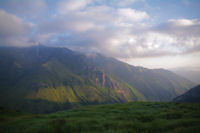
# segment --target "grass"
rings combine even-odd
[[[158,133],[162,132],[179,133],[195,133],[200,132],[200,104],[180,103],[170,103],[148,102],[132,102],[123,104],[101,105],[81,107],[75,109],[55,113],[47,114],[40,114],[38,115],[13,111],[1,109],[0,114],[0,133],[21,133],[25,132],[32,133],[58,133],[62,132],[69,133],[77,133],[81,132],[86,133],[94,133],[92,132],[100,133],[104,132],[109,133],[127,133],[131,132],[142,133]]]

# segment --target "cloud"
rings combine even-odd
[[[144,27],[142,30],[142,26],[138,25],[137,24],[138,30],[135,30],[134,26],[130,27],[131,31],[130,30],[126,30],[123,34],[116,36],[111,40],[116,40],[114,41],[110,41],[107,45],[111,44],[109,45],[116,48],[109,48],[107,52],[108,53],[112,53],[113,55],[111,56],[126,58],[144,57],[167,56],[179,55],[195,53],[196,52],[200,52],[200,20],[194,19],[188,20],[190,19],[174,19],[158,26]],[[125,29],[122,30],[125,31]],[[122,52],[119,51],[124,51]]]
[[[131,6],[137,3],[143,3],[146,1],[144,0],[92,0],[94,4],[95,3],[98,5],[109,5],[115,7],[124,7]]]
[[[88,35],[89,33],[92,34],[96,34],[101,30],[104,32],[109,32],[110,29],[114,29],[121,30],[120,28],[122,28],[133,25],[140,25],[144,19],[148,18],[148,16],[146,12],[134,10],[135,9],[126,8],[122,8],[116,9],[112,7],[104,5],[101,5],[97,6],[90,6],[84,9],[85,10],[80,10],[80,9],[69,13],[60,15],[56,15],[44,21],[39,24],[39,28],[38,34],[43,34],[52,33],[52,35],[62,33],[60,34],[67,32],[72,32],[76,34],[79,33],[83,32]],[[102,33],[100,34],[104,34],[106,33]]]
[[[166,36],[169,36],[174,40],[173,43],[169,43],[168,45],[170,46],[171,45],[176,48],[179,49],[180,53],[184,54],[187,53],[196,52],[200,51],[200,20],[196,19],[172,19],[165,23],[158,26],[153,29],[156,33],[162,34]]]
[[[126,6],[137,2],[144,2],[146,0],[126,0],[120,1],[122,0],[118,0],[118,5],[122,6]]]
[[[25,43],[29,42],[28,41],[28,36],[31,32],[33,28],[34,25],[32,23],[28,22],[27,22],[16,16],[6,12],[4,10],[0,10],[0,37],[1,43],[0,45],[17,45],[15,46],[21,45],[19,46],[25,45],[29,45]]]
[[[142,11],[137,11],[133,9],[129,8],[119,8],[117,11],[122,22],[123,21],[125,20],[126,21],[134,21],[132,22],[136,21],[140,21],[145,19],[149,17],[148,16],[146,12]]]
[[[132,8],[124,7],[119,7],[115,8],[111,6],[103,4],[104,5],[96,5],[91,1],[86,0],[76,1],[62,1],[58,3],[58,13],[45,21],[41,22],[39,25],[37,36],[36,38],[43,43],[47,43],[53,45],[62,45],[80,51],[80,50],[85,52],[92,51],[100,52],[109,56],[125,58],[143,57],[165,56],[191,53],[199,51],[199,38],[200,30],[199,20],[195,19],[171,19],[166,22],[159,25],[151,25],[147,22],[151,17],[144,11],[136,10]],[[125,3],[133,3],[136,1],[128,0]],[[119,3],[119,1],[112,1],[116,3]]]
[[[19,16],[34,18],[41,16],[41,14],[45,12],[46,11],[48,7],[45,1],[46,0],[1,0],[0,3],[0,7],[7,10],[8,11]]]
[[[157,30],[160,32],[170,34],[179,35],[181,36],[185,34],[186,35],[187,33],[187,36],[199,36],[200,34],[200,28],[199,30],[200,24],[200,20],[196,19],[172,19],[168,20],[168,22],[162,24],[156,27],[156,31]]]
[[[63,14],[61,15],[66,14],[72,11],[80,10],[86,7],[88,3],[89,4],[91,1],[89,0],[64,0],[58,3],[58,8],[57,6],[58,13]]]
[[[143,10],[137,10],[129,6],[139,1],[137,0],[126,0],[122,1],[118,0],[109,1],[89,0],[63,0],[56,3],[54,12],[47,15],[41,19],[36,20],[35,26],[31,23],[9,13],[2,11],[1,16],[2,17],[0,27],[1,25],[1,40],[6,44],[22,44],[28,43],[29,40],[34,40],[46,45],[63,46],[76,50],[87,52],[89,51],[100,52],[109,56],[120,58],[140,58],[160,56],[169,56],[194,53],[200,51],[200,19],[171,19],[161,24],[157,24],[153,25],[149,23],[152,16]],[[19,4],[15,7],[10,6],[14,3],[9,1],[6,7],[9,10],[13,9],[19,12],[24,12],[29,7],[31,11],[27,14],[32,14],[35,10],[37,16],[41,11],[39,10],[46,7],[45,1],[35,1],[35,5],[32,0],[30,1],[25,1],[19,2],[26,7],[19,9]],[[39,11],[37,13],[37,6]],[[3,38],[5,35],[7,39]],[[12,24],[8,23],[12,21]]]
[[[51,18],[48,20],[41,22],[38,29],[38,34],[46,34],[50,33],[54,34],[68,32],[85,32],[93,28],[96,28],[95,24],[91,21],[86,19],[80,18],[79,19],[79,15],[75,16],[77,15],[71,16],[70,14],[69,16],[61,17],[60,16],[53,18]]]
[[[138,57],[142,58],[146,57],[169,56],[194,53],[200,51],[200,39],[199,28],[200,30],[199,20],[179,19],[175,20],[170,20],[166,23],[162,24],[158,26],[148,26],[135,22],[130,24],[132,25],[128,26],[123,26],[119,25],[113,28],[106,27],[106,30],[94,30],[89,32],[77,34],[75,38],[70,38],[70,41],[67,42],[74,45],[71,45],[76,49],[84,51],[88,51],[90,48],[97,51],[110,56],[122,58],[133,58]]]

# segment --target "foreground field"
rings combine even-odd
[[[160,103],[138,102],[133,102],[129,103],[123,104],[105,105],[101,105],[82,107],[76,109],[60,112],[49,114],[43,114],[37,115],[6,110],[1,108],[0,115],[0,132],[3,133],[11,132],[21,133],[25,132],[28,133],[47,132],[58,133],[63,132],[67,133],[70,132],[74,133],[79,132],[103,132],[112,133],[120,132],[118,133],[136,132],[140,133],[142,132],[147,133],[151,132],[154,133],[158,132],[183,133],[196,133],[200,132],[200,104],[166,103]]]

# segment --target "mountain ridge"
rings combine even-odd
[[[183,102],[196,103],[200,103],[200,85],[196,86],[192,88],[183,94],[173,99],[174,102]]]
[[[2,66],[0,70],[0,89],[1,93],[0,104],[32,112],[42,112],[58,110],[65,108],[70,108],[79,105],[97,104],[110,103],[119,103],[131,101],[169,101],[174,97],[183,93],[191,87],[193,83],[170,72],[162,70],[154,70],[132,66],[112,58],[99,55],[92,58],[83,54],[72,51],[66,48],[49,47],[40,45],[36,46],[22,48],[6,47],[0,48],[0,65]],[[40,107],[42,105],[46,108]]]

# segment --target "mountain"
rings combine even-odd
[[[200,85],[197,86],[191,89],[185,93],[173,99],[175,100],[172,101],[177,102],[187,102],[196,103],[200,103]]]
[[[183,77],[184,77],[197,84],[200,83],[200,69],[198,68],[194,68],[190,70],[191,69],[185,68],[173,68],[175,69],[170,69],[170,71],[171,71]]]
[[[38,46],[26,47],[22,48],[10,47],[0,47],[0,105],[29,112],[39,113],[50,112],[74,107],[74,106],[95,104],[114,103],[121,103],[131,101],[170,101],[175,97],[183,93],[193,86],[195,85],[188,80],[177,75],[169,71],[162,69],[148,69],[141,67],[135,67],[119,61],[113,58],[103,56],[99,54],[91,55],[86,55],[74,52],[66,48],[50,47],[40,45]]]
[[[127,82],[127,83],[135,88],[144,95],[145,98],[149,101],[170,101],[168,100],[174,97],[178,94],[180,94],[189,89],[188,86],[194,87],[194,83],[167,70],[161,69],[148,69],[146,68],[133,66],[119,61],[115,59],[111,58],[106,58],[102,56],[98,56],[93,58],[93,62],[100,68],[104,70],[107,74],[108,73],[117,79],[119,79]]]

